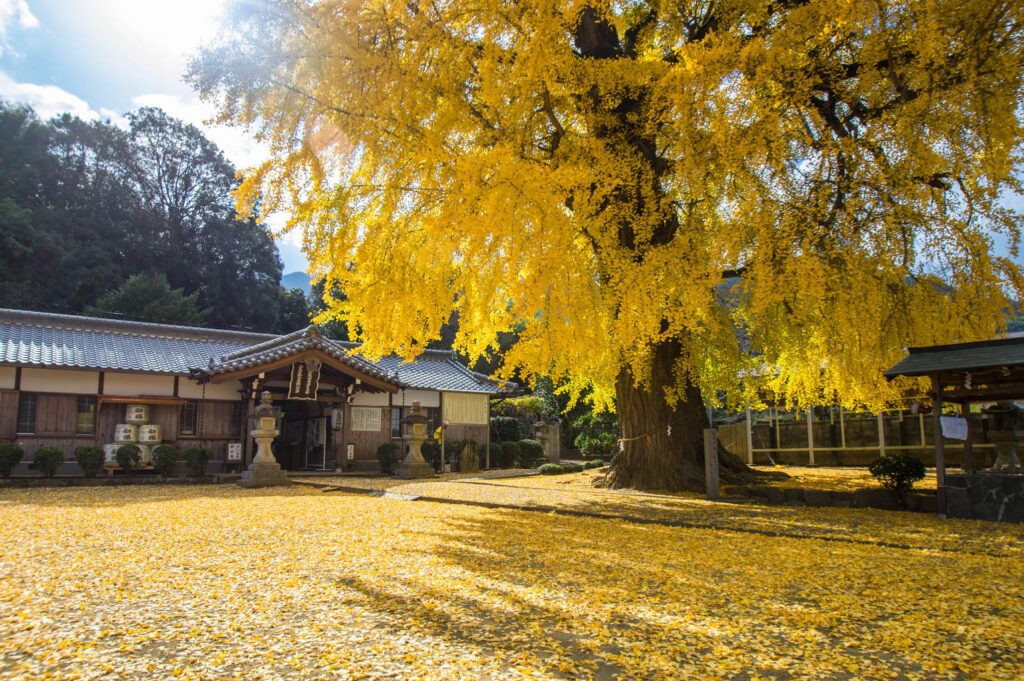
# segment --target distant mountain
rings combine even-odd
[[[297,271],[282,275],[281,283],[282,287],[286,289],[299,288],[308,296],[310,292],[311,279],[305,272]]]

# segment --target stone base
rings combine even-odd
[[[425,462],[412,462],[408,463],[403,461],[396,466],[395,472],[393,477],[406,479],[411,478],[420,478],[435,477],[435,472],[432,466]]]
[[[270,463],[254,462],[242,474],[237,483],[240,487],[252,488],[276,486],[286,486],[292,484],[286,473],[277,462]]]

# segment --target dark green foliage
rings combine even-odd
[[[0,443],[0,475],[5,478],[9,478],[14,468],[21,460],[24,454],[23,448],[17,444],[9,443]]]
[[[76,460],[86,477],[93,477],[98,474],[102,467],[105,459],[105,454],[102,448],[96,445],[84,445],[76,448],[74,454]]]
[[[212,457],[212,451],[207,448],[197,446],[193,446],[184,450],[183,456],[190,473],[195,476],[201,476],[205,473],[206,465]]]
[[[398,444],[392,442],[388,442],[380,445],[377,450],[377,457],[382,473],[386,475],[392,475],[394,472],[394,466],[398,459],[398,455],[401,449]]]
[[[599,459],[595,459],[590,461],[589,461],[584,465],[584,469],[594,469],[603,467],[605,464],[603,460]]]
[[[492,468],[503,468],[504,466],[505,456],[503,447],[500,442],[492,441],[489,446],[490,448],[490,464]]]
[[[161,323],[191,326],[201,326],[209,310],[199,310],[196,303],[198,296],[198,292],[186,296],[181,288],[172,290],[165,274],[142,273],[130,277],[115,290],[107,293],[98,300],[95,306],[88,306],[85,311],[86,315],[102,317],[122,317],[133,320],[143,320]]]
[[[421,453],[424,459],[439,472],[443,472],[443,466],[441,462],[441,447],[438,441],[427,439],[421,446]],[[446,441],[446,456],[448,455],[452,443]]]
[[[36,469],[40,471],[45,477],[53,477],[64,459],[63,451],[56,447],[48,447],[44,446],[37,449],[34,456],[33,463]]]
[[[153,464],[154,468],[161,476],[165,477],[169,476],[175,462],[181,459],[181,453],[176,447],[169,445],[163,444],[154,448],[153,453]]]
[[[565,471],[561,465],[552,463],[545,463],[537,469],[540,474],[545,475],[556,475],[563,474]]]
[[[490,417],[490,437],[493,442],[505,442],[509,441],[516,442],[522,438],[521,428],[519,422],[515,417],[495,415]]]
[[[234,168],[200,130],[151,107],[128,113],[126,129],[104,122],[88,122],[68,116],[42,123],[29,108],[0,103],[0,300],[3,306],[80,314],[91,305],[94,313],[141,319],[269,331],[293,325],[302,316],[299,301],[279,287],[281,263],[270,233],[253,219],[237,221],[232,191],[238,186]],[[149,306],[127,294],[106,298],[139,274],[166,276],[169,291],[180,291],[180,298],[193,300],[185,314],[168,314],[167,305]],[[195,319],[197,310],[209,310],[205,319]]]
[[[612,458],[617,450],[618,444],[619,430],[617,418],[612,414],[591,412],[582,414],[572,424],[575,433],[574,444],[586,458],[595,458],[608,459]]]
[[[521,454],[521,450],[518,442],[502,442],[503,455],[504,455],[502,467],[514,467],[520,459]]]
[[[541,464],[546,458],[544,447],[539,441],[531,439],[523,439],[518,442],[520,452],[517,467],[522,468],[532,468]]]
[[[127,444],[119,446],[115,453],[115,460],[122,470],[128,471],[132,471],[138,466],[140,459],[140,448],[134,444]]]
[[[884,488],[892,490],[902,498],[903,494],[911,488],[915,482],[922,480],[925,476],[925,467],[921,460],[913,456],[900,452],[886,454],[875,459],[869,466],[870,473],[877,479]]]
[[[274,333],[285,334],[310,326],[310,310],[306,296],[302,290],[297,288],[287,289],[282,289],[280,295],[280,309],[277,321],[273,330]]]
[[[563,469],[567,472],[576,473],[584,471],[584,466],[579,464],[564,463],[560,465],[562,465]]]

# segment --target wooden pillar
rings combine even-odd
[[[975,466],[973,447],[973,435],[970,423],[970,415],[969,402],[963,401],[961,404],[961,414],[966,423],[966,440],[964,441],[961,468],[965,471],[973,471]]]
[[[780,450],[781,446],[780,421],[778,407],[776,403],[773,408],[774,414],[775,436],[775,448]]]
[[[886,452],[886,446],[884,426],[884,410],[880,410],[877,416],[877,423],[879,447],[880,456],[884,456]]]
[[[944,445],[941,426],[942,398],[941,382],[938,374],[934,374],[930,377],[932,382],[933,424],[935,443],[935,462],[937,483],[937,512],[939,517],[946,518],[945,485],[945,468]]]
[[[814,433],[813,432],[813,406],[807,409],[807,430],[809,459],[809,465],[815,465]]]
[[[845,427],[844,410],[841,404],[839,407],[840,441],[841,448],[845,450],[846,446]]]
[[[753,465],[752,428],[752,417],[749,402],[747,402],[745,407],[746,421],[747,460],[748,465]]]

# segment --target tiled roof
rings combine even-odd
[[[210,357],[205,372],[214,375],[257,366],[284,358],[309,349],[316,349],[351,367],[356,370],[397,385],[402,385],[396,374],[366,360],[340,344],[323,337],[316,326],[310,326],[293,333],[273,338],[265,342],[228,353],[219,357]]]
[[[510,382],[499,388],[497,382],[469,370],[449,351],[425,350],[415,362],[407,363],[396,355],[372,362],[357,354],[358,344],[326,340],[314,326],[284,336],[25,311],[0,308],[0,364],[27,366],[178,374],[185,375],[197,370],[209,373],[220,373],[276,359],[313,346],[361,371],[404,387],[432,390],[475,392],[492,394],[512,392],[518,387]]]
[[[379,359],[375,363],[390,372],[394,372],[400,381],[412,387],[443,391],[482,392],[493,394],[510,393],[519,390],[515,383],[507,382],[500,386],[498,382],[484,375],[472,371],[462,364],[451,351],[427,350],[419,355],[415,362],[405,362],[400,356],[392,355]]]
[[[0,309],[0,363],[39,367],[139,371],[162,373],[187,374],[192,367],[205,366],[211,357],[232,352],[275,337],[261,334],[105,319],[78,316]]]
[[[975,371],[988,368],[1024,366],[1024,337],[1011,337],[1009,338],[958,344],[907,348],[908,355],[884,374],[888,378],[899,376],[921,376],[941,372],[970,370]]]

